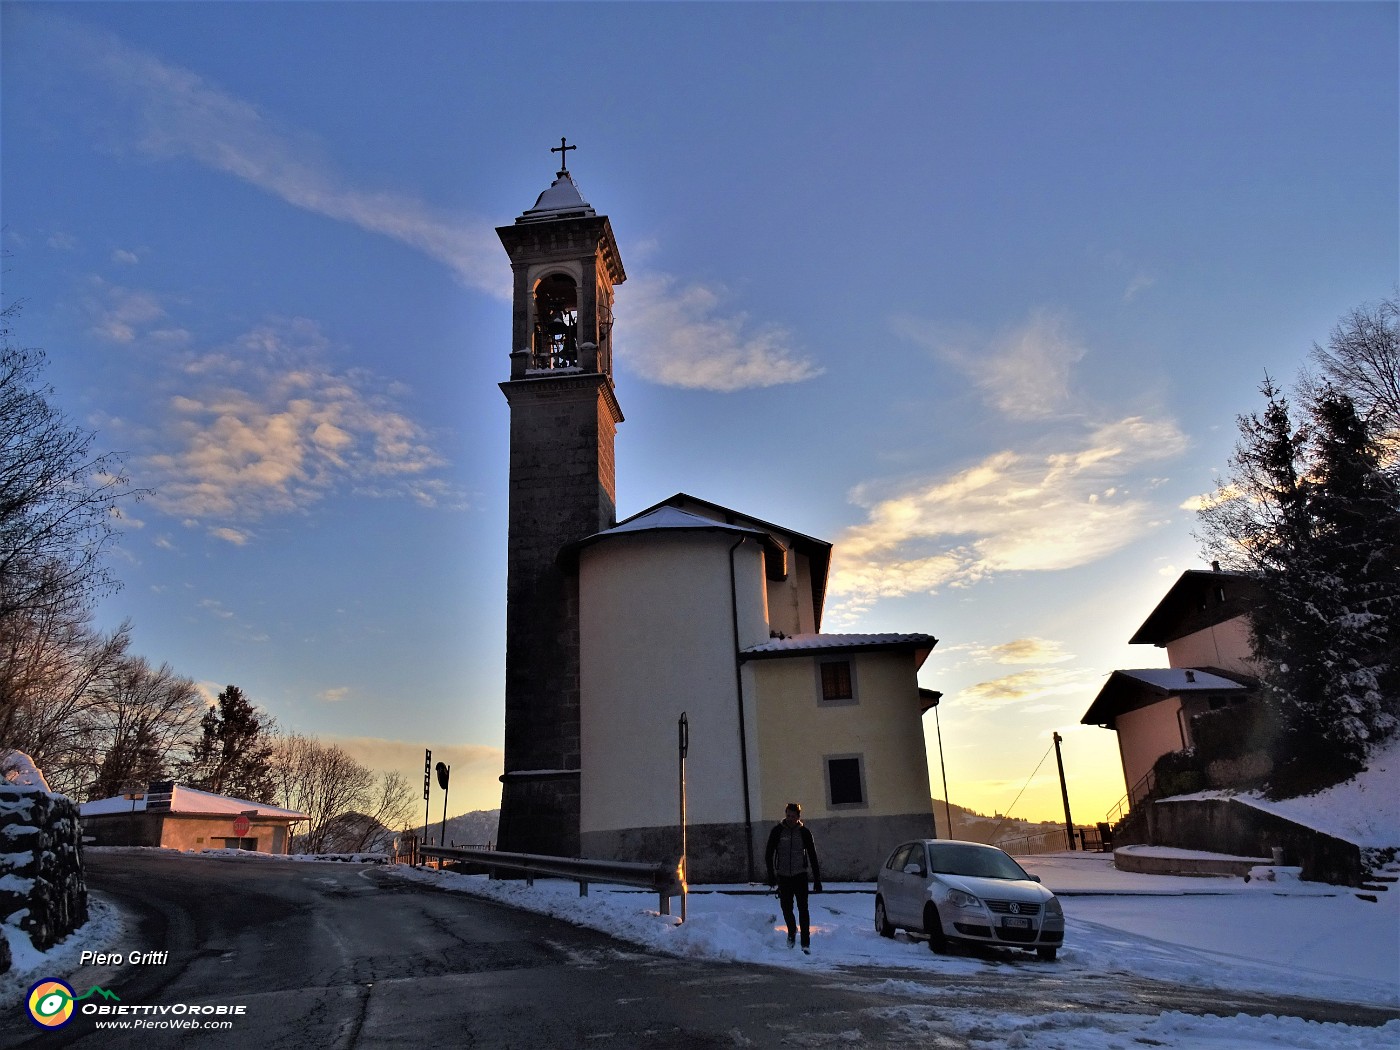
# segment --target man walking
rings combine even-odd
[[[808,891],[809,863],[812,882],[811,892],[822,892],[819,864],[811,832],[802,822],[800,804],[791,801],[786,807],[784,820],[774,827],[769,837],[765,856],[768,874],[768,884],[777,886],[782,911],[787,927],[787,947],[794,948],[800,919],[801,945],[804,953],[810,954]],[[797,905],[797,918],[794,917],[794,899]]]

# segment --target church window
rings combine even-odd
[[[531,368],[541,370],[578,367],[578,301],[577,288],[573,279],[567,275],[555,273],[541,279],[535,290],[535,319]]]
[[[847,704],[856,702],[855,683],[851,660],[825,660],[818,662],[820,681],[820,696],[823,703]]]
[[[853,807],[864,807],[866,803],[865,781],[862,755],[851,755],[834,755],[825,757],[828,804],[830,808]]]

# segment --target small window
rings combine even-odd
[[[854,675],[851,660],[828,660],[818,662],[820,681],[820,696],[823,703],[852,703],[856,702]]]
[[[858,755],[829,756],[825,759],[828,794],[828,803],[831,808],[848,807],[862,807],[866,805],[866,798],[862,757]]]

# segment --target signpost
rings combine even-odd
[[[425,815],[424,832],[422,841],[430,845],[429,834],[429,797],[432,772],[431,755],[431,749],[425,749],[425,760],[423,794],[425,805]]]
[[[440,846],[445,846],[445,824],[448,800],[448,787],[451,767],[440,761],[436,765],[436,770],[438,781],[444,792],[443,811],[442,823],[440,829]]]
[[[689,743],[689,730],[687,713],[683,712],[680,717],[678,725],[679,737],[678,743],[679,759],[679,791],[681,847],[680,867],[681,881],[681,922],[685,923],[687,916],[688,877],[686,790],[686,761]]]

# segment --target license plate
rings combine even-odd
[[[1030,929],[1032,925],[1030,918],[1024,917],[1003,917],[1002,922],[1003,928],[1026,929]]]

